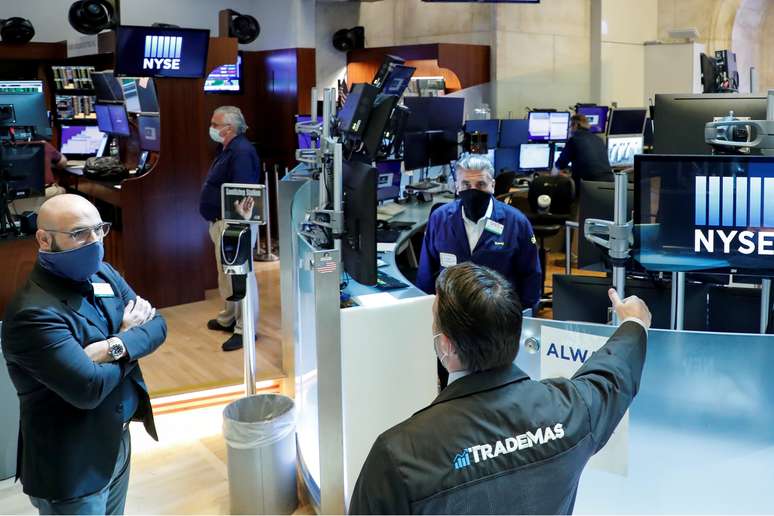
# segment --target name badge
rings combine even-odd
[[[503,225],[493,220],[489,219],[487,221],[484,229],[498,236],[502,235],[504,229]]]
[[[440,263],[442,267],[449,267],[457,265],[457,258],[455,254],[440,252]]]
[[[109,283],[92,283],[93,288],[95,297],[114,297],[115,295],[114,291]]]

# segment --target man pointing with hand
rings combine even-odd
[[[17,468],[17,475],[32,503],[43,514],[123,514],[130,469],[129,421],[142,421],[148,434],[157,439],[148,392],[138,363],[139,359],[155,351],[166,339],[166,322],[147,301],[137,296],[116,270],[103,261],[104,251],[102,242],[111,225],[102,221],[96,208],[83,197],[67,194],[51,198],[40,207],[36,237],[39,247],[37,262],[27,282],[8,305],[2,330],[2,348],[11,379],[19,395],[21,416]]]
[[[360,473],[351,498],[350,514],[567,514],[573,511],[580,476],[588,460],[605,445],[638,391],[644,363],[651,316],[646,304],[634,296],[622,301],[612,288],[608,293],[621,324],[606,344],[590,357],[572,378],[533,380],[513,363],[519,348],[522,318],[521,304],[513,287],[499,273],[470,262],[443,269],[435,285],[436,297],[433,309],[433,347],[443,366],[449,373],[449,384],[430,405],[377,438]]]

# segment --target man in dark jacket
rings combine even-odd
[[[504,278],[492,270],[469,263],[445,269],[438,278],[434,311],[434,344],[437,355],[450,374],[450,382],[432,404],[378,437],[361,471],[350,501],[350,514],[571,514],[581,474],[589,458],[604,446],[638,391],[645,355],[650,313],[642,301],[634,297],[621,301],[612,289],[609,295],[622,324],[604,346],[590,357],[572,379],[532,380],[513,363],[518,350],[521,327],[521,307],[516,294]]]
[[[595,181],[614,181],[605,142],[595,134],[591,133],[589,123],[585,115],[572,115],[571,120],[571,136],[559,158],[555,160],[554,171],[556,173],[569,167],[575,184],[575,191],[580,192],[580,180]]]
[[[218,284],[219,292],[224,302],[224,308],[216,317],[207,322],[208,329],[233,333],[222,345],[223,351],[233,351],[243,348],[243,316],[240,302],[227,301],[232,293],[231,279],[222,271],[221,260],[221,238],[225,225],[222,219],[221,186],[225,183],[258,184],[262,183],[259,155],[245,135],[247,127],[243,114],[239,108],[232,106],[221,106],[215,110],[212,116],[209,131],[211,139],[219,144],[217,153],[202,188],[200,202],[200,213],[205,220],[209,222],[209,233],[215,248],[216,265],[218,269]],[[246,287],[250,289],[253,302],[254,313],[248,315],[254,319],[254,326],[257,332],[259,315],[258,289],[255,273],[249,273]],[[254,249],[256,242],[256,234],[254,231],[252,245]]]
[[[43,514],[123,514],[129,478],[130,456],[129,421],[142,421],[151,437],[157,438],[148,392],[137,360],[156,350],[166,338],[166,323],[149,303],[135,294],[123,278],[103,260],[104,252],[102,242],[111,225],[102,221],[95,207],[82,197],[66,194],[51,198],[40,207],[36,237],[40,248],[37,262],[28,281],[8,305],[2,330],[2,347],[11,379],[20,398],[20,427],[17,474],[33,504]]]

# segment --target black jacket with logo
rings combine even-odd
[[[534,382],[515,365],[469,375],[450,384],[431,405],[379,436],[372,448],[361,471],[350,502],[350,514],[564,514],[572,512],[581,473],[589,458],[604,446],[638,391],[646,352],[647,334],[637,322],[625,322],[601,349],[589,358],[572,379],[557,378]]]

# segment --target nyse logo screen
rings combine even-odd
[[[115,74],[133,77],[150,77],[195,78],[203,77],[205,72],[209,42],[209,31],[197,29],[167,29],[133,26],[119,26],[117,33]]]
[[[143,69],[152,70],[180,70],[180,58],[182,50],[183,41],[183,37],[147,35],[145,39],[145,47],[143,63]]]
[[[635,159],[635,221],[633,254],[638,262],[648,270],[659,271],[692,270],[713,270],[743,274],[774,274],[774,157],[713,155],[700,156],[640,155]]]
[[[727,255],[737,253],[747,256],[774,256],[774,177],[737,177],[695,176],[695,211],[694,252],[699,253],[709,253]]]

